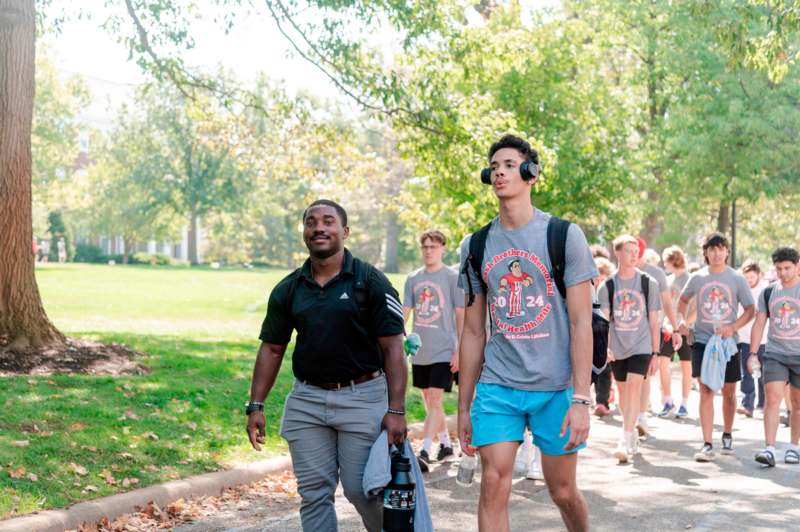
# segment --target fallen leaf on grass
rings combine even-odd
[[[123,453],[119,453],[119,456],[123,458],[133,460],[134,458],[134,457],[131,453],[125,452],[121,452]]]
[[[15,469],[10,469],[9,474],[11,478],[18,479],[22,478],[25,474],[26,471],[24,467],[19,467]]]
[[[114,478],[112,472],[107,469],[103,469],[99,474],[100,477],[104,479],[107,484],[112,485],[112,486],[117,484],[117,480]]]
[[[73,471],[75,473],[79,475],[80,476],[84,476],[88,474],[88,472],[85,467],[82,466],[75,463],[69,463],[70,467]]]
[[[86,428],[86,425],[82,423],[78,422],[71,424],[70,426],[70,430],[73,431],[78,431],[82,430]]]
[[[142,433],[142,437],[148,438],[154,441],[159,441],[159,438],[155,433],[151,432],[147,432],[143,434]]]
[[[140,419],[138,415],[135,412],[131,410],[126,410],[125,413],[125,417],[132,420],[138,420]]]
[[[27,476],[28,480],[29,480],[32,482],[37,482],[38,480],[38,476],[32,473],[29,473]]]
[[[139,483],[139,479],[134,477],[125,477],[122,482],[122,486],[127,488],[128,487],[132,485],[135,485]]]
[[[13,441],[12,445],[18,447],[28,447],[31,441],[27,440],[16,440],[18,441]]]
[[[86,485],[88,486],[85,486],[83,491],[86,492],[91,492],[93,493],[98,491],[98,489],[96,486],[90,485]]]
[[[189,422],[185,425],[193,431],[195,431],[197,428],[197,423],[193,422]]]
[[[12,401],[9,399],[4,402],[4,407],[6,408],[10,408],[12,405]]]
[[[96,447],[92,446],[81,446],[81,449],[83,449],[93,453],[95,453],[99,450]]]

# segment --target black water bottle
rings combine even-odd
[[[383,532],[414,532],[414,516],[416,504],[416,490],[411,471],[411,464],[408,458],[400,451],[392,451],[391,460],[391,480],[384,490],[383,513]]]

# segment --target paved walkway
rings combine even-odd
[[[618,465],[611,455],[620,429],[620,415],[610,419],[593,420],[589,449],[581,453],[579,464],[579,484],[589,503],[592,530],[800,530],[800,465],[784,465],[782,450],[777,468],[763,469],[753,461],[753,455],[763,444],[762,420],[737,416],[734,428],[735,455],[718,457],[714,463],[694,463],[692,456],[699,446],[700,430],[696,419],[679,420],[651,418],[652,436],[642,446],[642,453],[629,465]],[[476,512],[479,489],[477,482],[470,488],[459,487],[454,480],[456,461],[436,466],[427,476],[426,486],[437,531],[463,532],[477,529]],[[301,530],[295,502],[276,506],[252,504],[246,507],[222,509],[218,515],[177,529],[184,532],[235,531],[284,531]],[[541,482],[515,477],[510,505],[511,530],[563,530],[561,519]],[[358,516],[340,493],[337,497],[337,509],[341,531],[362,530]],[[778,440],[788,441],[788,428],[780,427]],[[721,435],[721,413],[715,431],[715,448]],[[691,412],[697,414],[698,395],[693,392]],[[658,404],[658,392],[653,390],[654,405]],[[721,399],[717,398],[717,412],[721,412]]]

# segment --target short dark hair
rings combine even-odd
[[[425,241],[429,239],[435,242],[439,242],[442,246],[446,246],[446,237],[441,231],[437,230],[428,230],[421,234],[419,240],[421,245],[423,245]]]
[[[516,260],[512,260],[507,266],[507,267],[510,273],[512,270],[513,265],[516,264],[520,265],[521,268],[521,264],[519,260],[515,259]]]
[[[724,247],[730,249],[729,243],[726,237],[722,233],[714,232],[708,235],[707,235],[702,246],[703,253],[709,248],[712,247]]]
[[[757,262],[751,259],[747,259],[743,264],[741,268],[742,273],[748,273],[752,272],[760,275],[761,271],[760,267]]]
[[[525,159],[539,165],[539,159],[538,152],[525,140],[520,137],[511,134],[507,134],[490,146],[488,157],[490,164],[492,158],[497,151],[504,148],[512,148],[517,150]]]
[[[791,262],[794,264],[798,264],[800,261],[800,254],[796,249],[787,247],[781,247],[776,250],[772,255],[772,260],[774,264],[781,262]]]
[[[308,212],[312,208],[320,205],[329,206],[335,209],[338,215],[343,226],[347,226],[347,214],[345,210],[342,206],[335,202],[331,200],[325,199],[318,199],[313,202],[304,210],[302,219],[304,223],[305,222]]]

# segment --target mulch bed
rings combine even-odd
[[[37,348],[11,351],[4,349],[8,342],[8,338],[0,337],[0,376],[19,375],[36,375],[77,374],[118,376],[123,375],[141,375],[149,372],[150,369],[134,360],[145,355],[126,346],[114,343],[110,344],[68,338],[64,346]]]

